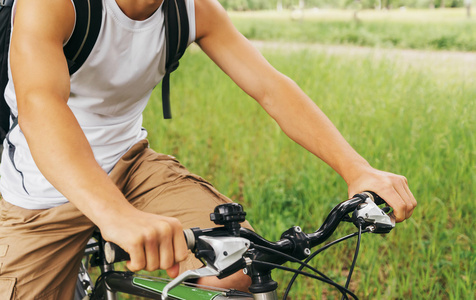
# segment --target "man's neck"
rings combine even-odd
[[[163,1],[164,0],[116,0],[116,2],[121,9],[124,13],[126,15],[131,19],[140,21],[145,20],[151,16],[160,6]]]

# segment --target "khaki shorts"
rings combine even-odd
[[[0,299],[71,299],[73,294],[82,253],[85,246],[95,228],[94,224],[70,203],[46,210],[28,210],[13,205],[1,199],[0,204]],[[144,211],[177,218],[181,221],[184,228],[199,227],[203,228],[216,227],[208,218],[216,205],[231,202],[228,198],[219,193],[212,185],[200,177],[191,173],[172,156],[159,154],[148,148],[148,142],[144,140],[137,144],[126,153],[111,172],[110,177],[123,192],[127,199],[137,208]],[[200,267],[201,263],[190,254],[187,260],[181,263],[181,271]],[[251,228],[248,223],[243,223],[246,227]]]

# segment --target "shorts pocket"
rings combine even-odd
[[[2,277],[4,278],[0,278],[0,299],[5,300],[9,300],[13,299],[13,295],[14,289],[16,282],[16,278],[6,277]]]

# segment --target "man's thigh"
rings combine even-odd
[[[233,202],[223,195],[211,184],[199,176],[191,173],[172,156],[157,153],[147,147],[145,140],[131,149],[116,166],[110,175],[132,204],[139,209],[148,212],[176,218],[180,220],[184,229],[193,227],[208,228],[217,226],[210,219],[210,215],[217,205]],[[181,265],[180,271],[199,267],[203,264],[192,255]],[[251,229],[250,224],[246,222],[241,225]]]
[[[2,199],[0,203],[0,299],[70,299],[73,295],[75,283],[84,246],[93,230],[93,224],[79,211],[72,205],[68,203],[55,208],[44,210],[28,210],[10,204]]]

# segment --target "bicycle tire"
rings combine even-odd
[[[86,292],[83,287],[83,282],[78,278],[76,282],[75,292],[74,296],[74,300],[82,300],[87,296]]]

